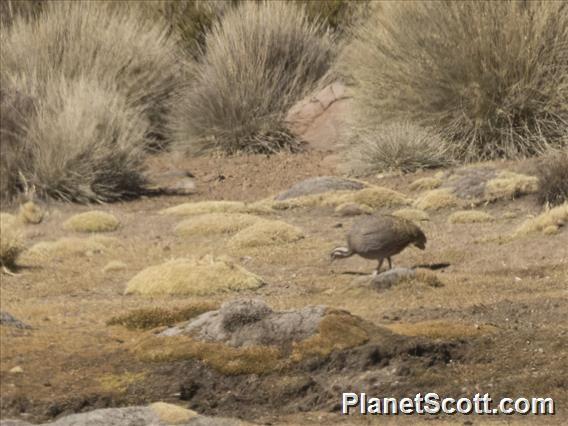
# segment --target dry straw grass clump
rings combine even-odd
[[[424,193],[414,202],[414,206],[419,209],[424,210],[438,210],[446,208],[454,207],[459,205],[459,201],[457,197],[452,193],[451,189],[445,188],[441,189],[437,189],[429,191]]]
[[[163,326],[170,326],[180,322],[187,321],[203,313],[218,309],[218,305],[207,302],[196,302],[184,307],[172,309],[157,308],[144,308],[131,311],[125,314],[113,317],[107,323],[107,325],[120,325],[130,329],[141,329],[145,330]]]
[[[507,171],[503,171],[496,177],[487,182],[485,188],[485,195],[488,200],[511,199],[527,194],[536,192],[539,187],[539,182],[537,177],[514,173]]]
[[[481,160],[497,158],[516,158],[543,152],[547,146],[565,146],[568,127],[568,83],[567,65],[568,19],[566,2],[542,1],[523,2],[516,1],[480,2],[458,1],[383,2],[381,8],[372,13],[366,23],[357,28],[354,39],[341,62],[344,72],[356,82],[354,89],[354,105],[357,127],[364,129],[379,123],[401,120],[410,120],[424,126],[431,126],[448,140],[456,157],[468,160]]]
[[[439,188],[443,183],[441,179],[436,177],[423,177],[425,178],[420,178],[414,181],[410,184],[409,189],[413,191],[420,191],[431,190]]]
[[[421,221],[429,221],[429,217],[428,213],[423,210],[417,209],[407,208],[403,208],[405,209],[400,209],[393,212],[392,215],[403,218],[408,220],[420,222]]]
[[[16,266],[16,262],[20,255],[24,250],[24,236],[22,227],[17,217],[6,213],[0,213],[0,265],[4,271],[8,271],[8,272]]]
[[[165,22],[140,19],[131,11],[111,8],[110,3],[86,2],[46,2],[41,15],[35,20],[15,19],[12,25],[1,29],[2,53],[0,60],[0,76],[3,90],[1,130],[3,141],[0,171],[3,176],[2,196],[14,196],[28,184],[36,187],[39,195],[75,201],[107,201],[139,194],[145,184],[141,174],[144,149],[169,137],[167,126],[172,95],[180,81],[175,42],[169,39]]]
[[[526,220],[514,233],[514,237],[522,236],[537,232],[541,232],[547,235],[550,235],[558,233],[561,227],[565,226],[568,222],[568,202],[547,211],[534,218]]]
[[[327,72],[334,57],[334,46],[330,37],[317,21],[310,22],[304,9],[291,2],[243,2],[227,11],[219,22],[215,23],[206,37],[206,53],[197,63],[190,65],[193,80],[180,100],[180,108],[176,121],[177,139],[192,152],[201,152],[216,149],[231,153],[242,151],[276,151],[283,148],[294,148],[298,143],[286,129],[283,119],[290,106],[313,89],[320,78]]]
[[[259,287],[264,283],[260,277],[250,272],[228,259],[207,256],[201,259],[175,259],[159,265],[149,267],[141,271],[128,282],[125,294],[162,295],[173,294],[202,296],[241,290],[254,289]]]
[[[449,223],[457,223],[461,224],[470,223],[478,223],[491,222],[495,220],[493,216],[485,212],[476,210],[464,210],[460,211],[457,211],[451,214],[448,219]]]
[[[112,237],[95,235],[88,238],[66,237],[53,241],[45,241],[37,243],[26,252],[26,257],[43,259],[62,258],[62,259],[80,256],[97,254],[106,252],[118,244],[118,240]]]
[[[43,220],[45,212],[43,208],[33,201],[28,201],[20,205],[19,212],[19,216],[22,222],[29,224],[39,224]]]
[[[128,265],[125,263],[121,261],[117,260],[113,260],[106,264],[102,270],[102,272],[106,274],[114,272],[122,271],[126,269]]]
[[[257,204],[248,204],[236,201],[203,201],[201,202],[193,202],[185,203],[165,209],[160,212],[163,214],[181,216],[187,216],[218,213],[234,214],[238,213],[247,214],[247,213],[254,214],[270,213],[270,207]]]
[[[231,238],[228,243],[229,247],[237,249],[244,248],[250,248],[285,244],[295,242],[305,237],[303,231],[297,227],[278,220],[262,220],[240,231]]]
[[[393,123],[352,132],[344,154],[345,161],[344,168],[350,173],[358,176],[387,171],[413,172],[420,169],[427,169],[441,167],[451,164],[451,157],[446,142],[435,132],[407,122]]]
[[[63,225],[64,229],[79,232],[110,232],[118,229],[120,222],[115,216],[107,212],[95,210],[78,214],[77,214],[69,218]]]
[[[183,236],[219,234],[232,234],[250,226],[263,219],[253,215],[233,213],[234,214],[220,213],[210,213],[196,216],[181,222],[175,227],[176,234]]]
[[[542,158],[538,164],[537,173],[539,180],[538,197],[540,202],[544,204],[557,205],[568,201],[568,150],[563,151],[552,152]]]

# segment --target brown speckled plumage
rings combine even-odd
[[[425,249],[426,238],[422,230],[411,221],[401,218],[389,215],[383,215],[381,216],[366,216],[356,220],[347,236],[348,247],[339,247],[333,250],[331,254],[332,259],[345,257],[349,257],[355,254],[367,259],[376,259],[379,263],[376,272],[378,272],[384,260],[387,259],[389,263],[389,267],[392,267],[391,257],[399,253],[409,245],[413,244],[421,249]]]

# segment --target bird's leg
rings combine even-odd
[[[388,260],[389,268],[390,269],[392,269],[392,264],[391,257],[388,257],[387,260]]]
[[[378,265],[376,269],[374,270],[372,275],[373,277],[375,276],[379,273],[383,263],[384,259],[385,258],[381,258],[378,263]]]

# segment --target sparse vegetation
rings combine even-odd
[[[486,198],[490,200],[505,199],[513,199],[519,196],[536,192],[538,189],[538,178],[534,176],[528,176],[507,171],[503,171],[497,175],[494,179],[489,180],[486,184],[485,191]]]
[[[490,222],[495,220],[493,216],[485,212],[477,210],[463,210],[461,211],[457,211],[451,214],[447,220],[451,223],[477,223]]]
[[[298,143],[285,127],[283,121],[284,116],[290,106],[310,91],[330,67],[334,52],[331,39],[317,22],[309,22],[305,10],[287,2],[244,2],[237,7],[230,9],[219,22],[215,23],[206,38],[206,54],[192,71],[193,81],[181,98],[176,126],[178,142],[194,153],[218,149],[231,153],[242,151],[258,151],[273,152],[283,148],[294,149]]]
[[[107,232],[114,231],[120,226],[120,221],[112,214],[102,211],[93,210],[88,212],[80,213],[73,216],[66,220],[63,225],[64,229],[71,230],[78,232]]]
[[[125,294],[163,295],[167,294],[190,295],[208,295],[257,288],[264,284],[261,278],[228,259],[207,256],[200,259],[175,259],[159,265],[149,267],[141,271],[128,282]]]
[[[480,325],[436,320],[424,321],[416,323],[400,323],[387,326],[393,332],[408,336],[420,336],[438,339],[464,339],[470,337],[474,337],[494,333],[498,330],[496,326],[485,324]]]
[[[568,15],[565,2],[538,1],[528,2],[507,1],[497,2],[460,1],[456,2],[421,1],[417,2],[384,2],[381,9],[374,12],[365,24],[356,29],[355,39],[346,51],[340,66],[354,82],[356,127],[365,130],[379,123],[408,119],[424,126],[432,126],[448,140],[456,157],[466,160],[481,160],[499,158],[515,158],[541,153],[549,146],[565,146],[568,127],[568,111],[565,106],[568,95],[567,72]]]
[[[20,205],[19,214],[20,219],[23,223],[34,224],[39,224],[43,219],[45,213],[43,208],[36,203],[32,201],[28,201]]]
[[[253,215],[233,213],[234,214],[220,213],[211,213],[197,216],[180,222],[175,228],[175,232],[179,235],[185,236],[200,235],[223,234],[232,234],[250,226],[263,219]]]
[[[247,214],[255,214],[268,213],[271,211],[268,207],[257,204],[248,204],[236,201],[204,201],[202,202],[190,202],[171,207],[161,211],[162,214],[182,216],[186,216],[206,214],[221,213],[234,214],[238,213]]]
[[[563,151],[552,152],[540,159],[537,170],[539,182],[538,193],[539,201],[544,204],[557,205],[564,203],[568,201],[568,150]]]
[[[409,188],[414,191],[420,191],[431,190],[436,189],[442,185],[442,180],[438,178],[434,177],[423,177],[425,178],[420,178],[414,181],[410,184]]]
[[[95,235],[88,238],[66,237],[53,241],[46,241],[38,242],[29,249],[26,254],[26,258],[52,259],[53,258],[67,259],[76,256],[84,256],[90,254],[95,254],[104,252],[110,247],[116,245],[119,241],[111,237]]]
[[[544,212],[538,216],[527,220],[515,231],[514,236],[524,236],[531,233],[538,232],[542,232],[548,235],[559,233],[561,227],[565,226],[568,222],[568,202],[561,205]]]
[[[445,141],[433,131],[407,122],[393,123],[356,130],[349,136],[344,155],[345,168],[349,173],[359,176],[380,172],[391,171],[413,172],[420,169],[436,168],[449,165],[451,161],[451,155]]]
[[[394,216],[401,217],[405,219],[418,222],[421,221],[428,221],[429,217],[428,213],[423,210],[417,209],[407,208],[397,210],[392,213]]]

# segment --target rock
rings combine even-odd
[[[141,426],[168,426],[172,425],[195,426],[244,426],[248,423],[235,419],[216,417],[202,416],[191,410],[172,404],[160,402],[151,404],[147,407],[139,406],[99,409],[84,413],[68,415],[54,422],[41,424],[47,426]],[[31,426],[33,424],[18,420],[1,420],[0,426]]]
[[[211,341],[220,341],[235,347],[241,347],[261,345],[283,345],[308,338],[316,332],[326,310],[325,306],[309,306],[302,309],[276,312],[271,309],[261,301],[254,299],[239,299],[225,303],[219,310],[205,313],[185,325],[173,327],[165,330],[159,335],[166,336],[173,336],[185,334],[196,335],[200,340]]]
[[[361,182],[333,176],[324,176],[320,177],[310,178],[293,185],[290,189],[279,194],[274,199],[280,201],[307,195],[319,194],[332,191],[343,191],[347,190],[354,191],[363,189],[367,186]]]
[[[10,373],[15,374],[21,374],[25,371],[20,366],[16,366],[9,370]]]
[[[13,316],[9,313],[4,311],[0,311],[0,325],[22,329],[30,329],[31,327]]]
[[[285,119],[288,129],[296,136],[309,144],[312,149],[323,151],[333,151],[339,144],[345,124],[347,114],[351,106],[351,99],[347,94],[343,84],[336,82],[325,87],[318,93],[295,104],[289,111]]]
[[[414,269],[406,268],[393,268],[377,275],[372,278],[371,283],[372,288],[378,291],[382,291],[390,288],[396,285],[400,282],[416,276],[416,272]]]
[[[470,200],[483,199],[485,192],[485,188],[488,181],[494,178],[497,174],[496,168],[485,166],[479,167],[466,167],[447,172],[443,179],[444,182],[442,186],[444,188],[450,188],[455,195],[461,199]]]

